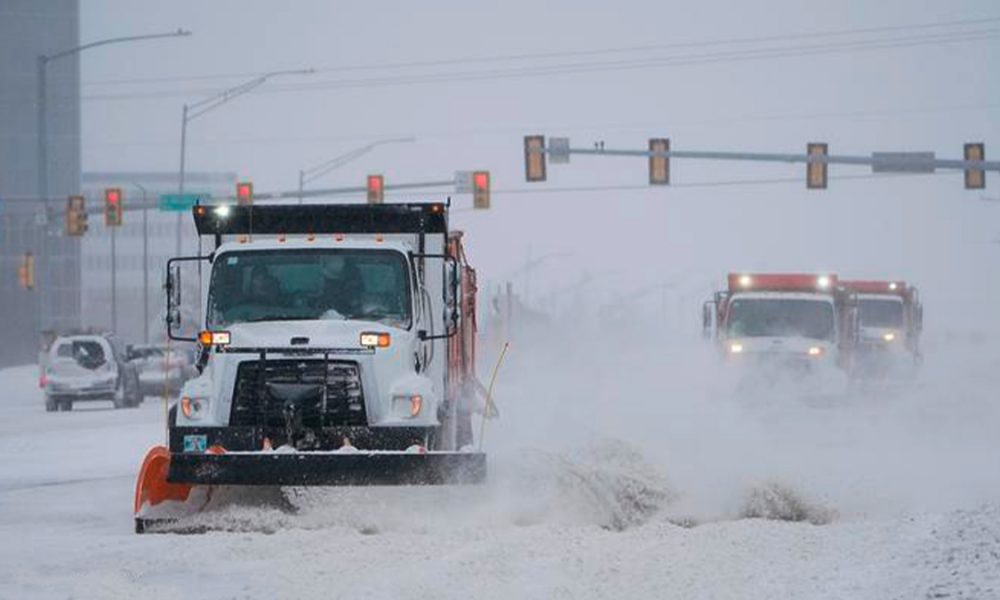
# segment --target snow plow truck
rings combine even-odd
[[[152,447],[143,461],[136,485],[134,507],[137,533],[159,520],[157,509],[193,504],[195,493],[223,486],[302,486],[475,484],[486,479],[486,454],[472,449],[472,413],[481,387],[474,373],[476,332],[476,274],[465,258],[461,232],[448,230],[448,205],[432,203],[367,205],[195,205],[193,215],[198,234],[215,249],[207,255],[169,259],[166,287],[168,336],[174,341],[197,343],[199,375],[185,383],[168,416],[168,445]],[[197,338],[182,336],[181,309],[182,272],[197,272],[201,311]]]
[[[861,375],[865,376],[882,374],[893,367],[906,364],[917,365],[922,359],[919,344],[923,323],[923,309],[917,288],[903,281],[871,280],[843,281],[843,286],[858,295],[860,327],[859,332],[859,355],[858,368]]]
[[[728,364],[743,366],[749,375],[764,372],[778,377],[790,375],[797,378],[832,379],[846,383],[851,370],[857,341],[857,303],[855,294],[841,285],[834,274],[732,273],[727,278],[727,289],[715,293],[713,299],[704,303],[702,320],[705,337],[714,337],[721,353]]]

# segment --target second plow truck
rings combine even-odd
[[[855,280],[842,282],[844,286],[858,295],[860,327],[857,371],[861,377],[881,377],[898,368],[913,367],[922,361],[919,345],[919,340],[923,324],[923,309],[917,288],[902,281]]]
[[[486,455],[472,449],[471,415],[479,386],[475,376],[475,272],[466,262],[461,233],[448,231],[447,205],[439,204],[195,206],[193,212],[198,234],[209,239],[214,249],[209,255],[168,260],[167,325],[171,339],[198,343],[200,375],[186,382],[168,418],[168,446],[153,447],[144,459],[136,486],[134,506],[137,532],[144,532],[151,524],[196,512],[207,506],[217,486],[272,486],[408,485],[480,483],[486,478]],[[181,290],[188,296],[191,287],[202,290],[198,340],[179,336]],[[182,266],[192,275],[181,285]]]
[[[742,366],[749,379],[806,379],[830,391],[846,388],[856,346],[858,321],[856,296],[840,284],[835,274],[730,273],[728,277],[726,290],[716,292],[712,300],[704,303],[703,324],[706,336],[714,337],[723,356],[729,364]]]

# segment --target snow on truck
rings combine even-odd
[[[137,533],[156,520],[156,505],[184,503],[195,489],[221,486],[395,485],[480,483],[486,478],[486,454],[472,450],[471,419],[480,386],[474,374],[476,279],[463,250],[461,232],[448,230],[447,205],[438,204],[197,206],[193,209],[198,235],[210,237],[215,249],[207,256],[174,258],[168,261],[167,326],[170,338],[198,343],[200,375],[186,382],[169,417],[169,445],[150,449],[138,475],[134,504]],[[203,272],[203,318],[197,340],[180,336],[180,271],[184,264]]]
[[[726,290],[717,292],[703,307],[703,327],[707,336],[714,336],[723,355],[734,363],[771,368],[793,374],[835,375],[842,379],[850,370],[857,338],[857,305],[854,294],[841,285],[835,274],[790,274],[730,273]]]
[[[923,324],[923,309],[917,288],[902,281],[865,280],[842,281],[844,287],[858,294],[860,327],[859,336],[859,353],[863,367],[888,367],[899,358],[907,358],[914,363],[919,363],[921,359],[919,340]]]

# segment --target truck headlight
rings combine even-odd
[[[423,399],[421,395],[417,394],[411,394],[409,395],[399,395],[393,396],[392,403],[392,411],[395,416],[405,418],[414,418],[420,415],[422,407]]]
[[[359,342],[361,346],[372,348],[378,347],[383,348],[389,347],[391,340],[390,334],[383,332],[362,332],[360,336]]]
[[[207,411],[209,402],[208,398],[183,396],[181,399],[181,411],[186,418],[192,420],[200,420]]]

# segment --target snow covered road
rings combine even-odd
[[[139,409],[117,411],[85,407],[69,413],[44,413],[33,366],[0,371],[0,539],[0,598],[597,598],[620,597],[728,598],[1000,598],[1000,471],[995,400],[984,385],[999,378],[991,362],[963,366],[966,375],[985,378],[960,396],[964,403],[942,405],[926,400],[824,409],[778,406],[749,413],[723,403],[703,408],[704,396],[686,400],[703,381],[658,378],[652,365],[647,379],[640,368],[633,381],[591,380],[579,412],[559,415],[565,424],[590,422],[575,438],[546,439],[559,399],[556,389],[579,399],[554,363],[531,381],[537,396],[529,412],[511,400],[501,407],[505,418],[491,427],[491,482],[482,488],[305,490],[292,494],[300,511],[237,507],[206,519],[215,529],[203,535],[133,535],[131,508],[135,469],[147,447],[163,439],[163,405],[151,398]],[[791,497],[764,498],[764,513],[780,514],[783,501],[802,501],[806,518],[827,524],[746,518],[748,493],[773,479]],[[640,381],[657,402],[602,412],[609,394],[625,394]],[[528,371],[515,359],[500,398],[515,399]],[[657,427],[642,427],[642,416],[656,417]],[[939,365],[940,373],[953,373],[956,365]]]

